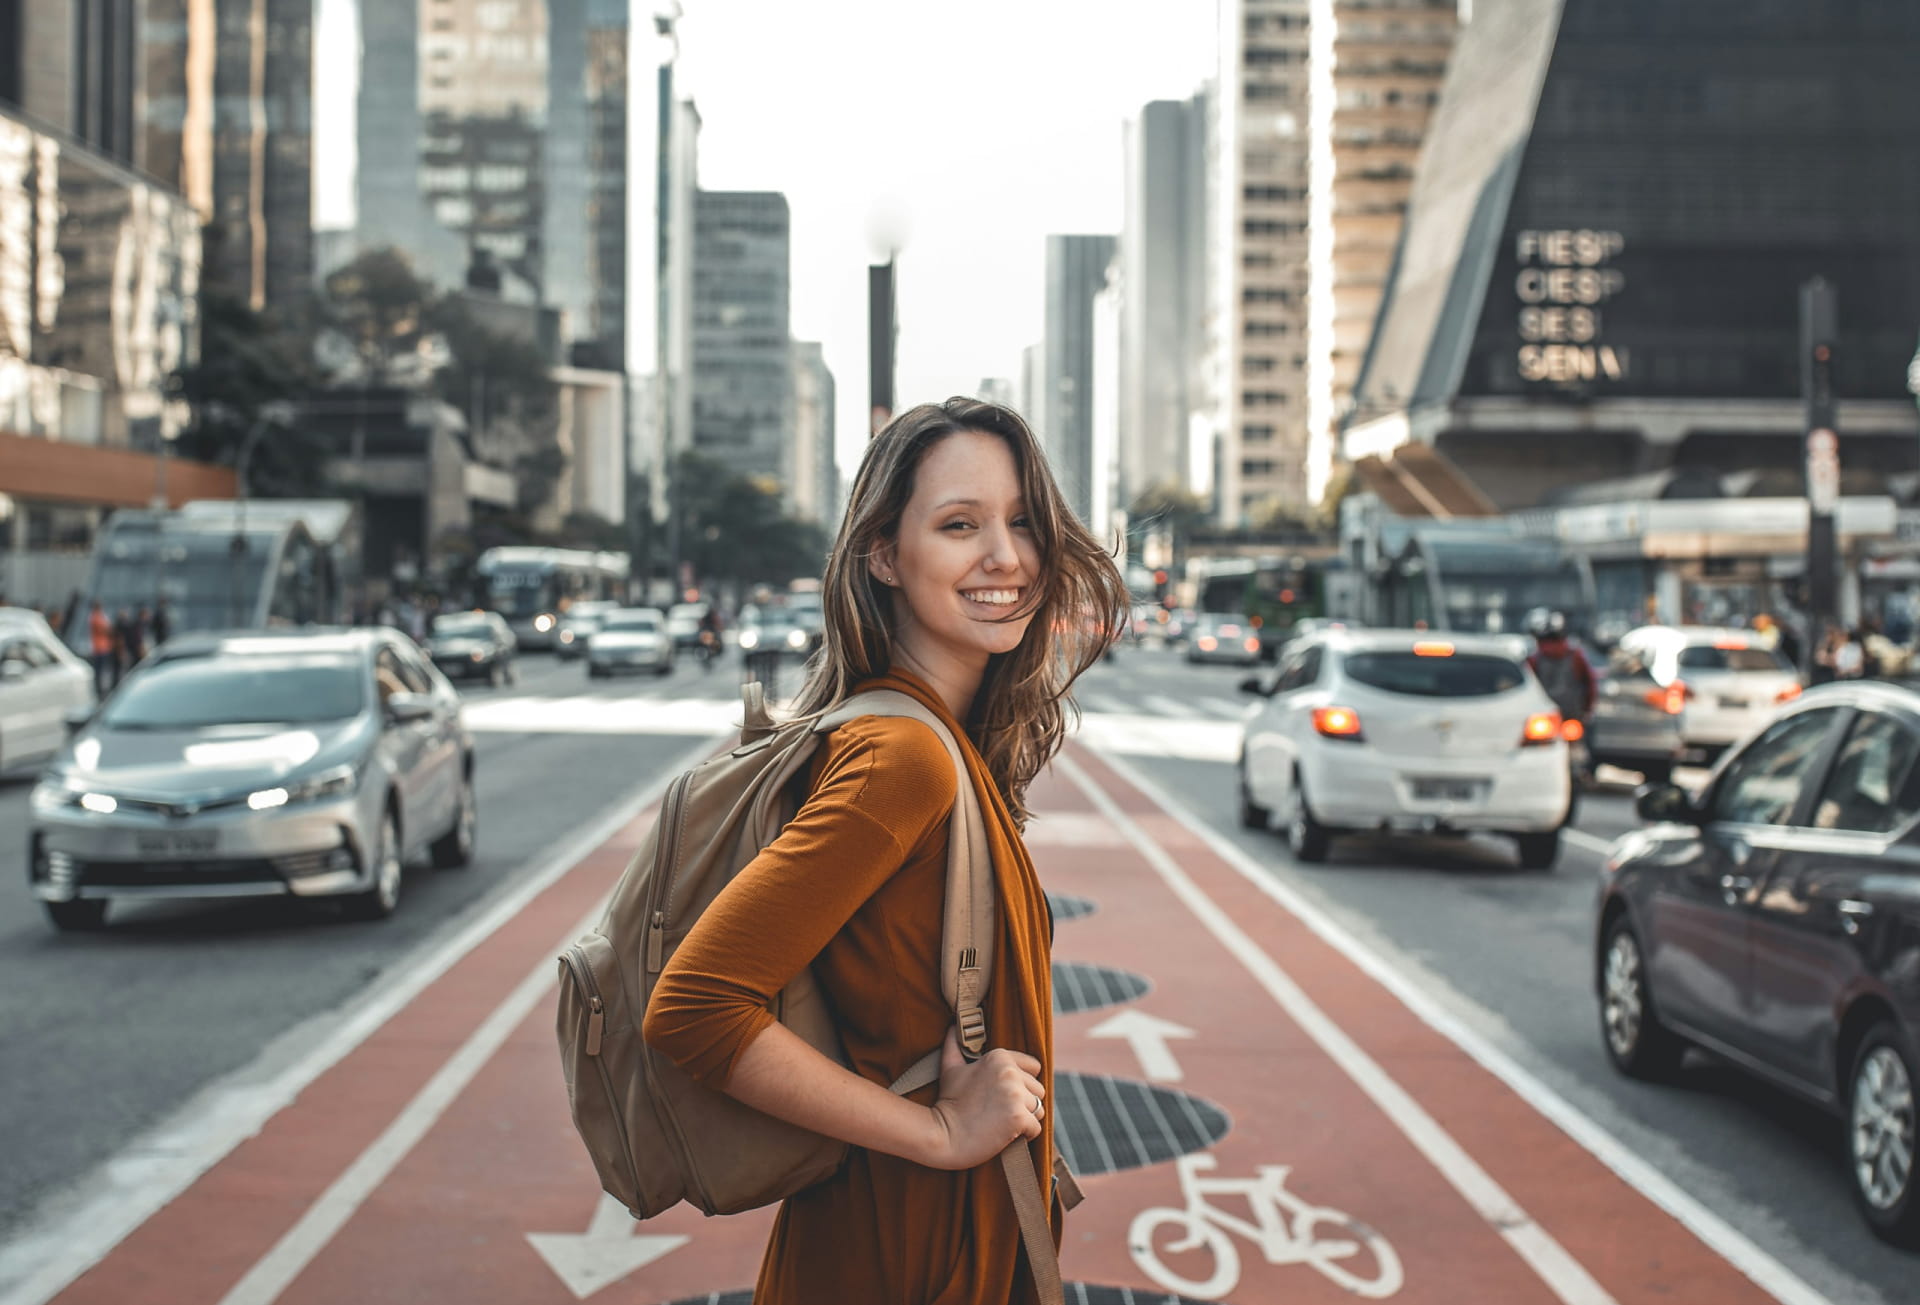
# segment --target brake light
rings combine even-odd
[[[1414,643],[1412,650],[1416,656],[1425,657],[1449,657],[1453,655],[1455,650],[1451,643],[1442,641],[1423,641]]]
[[[1561,737],[1562,725],[1562,717],[1556,712],[1530,714],[1524,725],[1522,742],[1523,746],[1549,743]]]
[[[1213,651],[1217,646],[1217,640],[1211,636],[1202,636],[1197,641],[1198,647],[1203,651]]]
[[[1326,706],[1313,709],[1312,719],[1315,730],[1323,736],[1331,738],[1358,741],[1362,736],[1360,720],[1354,709],[1340,706]]]
[[[1775,695],[1774,702],[1778,704],[1783,704],[1798,698],[1803,692],[1802,686],[1793,683]]]
[[[1716,650],[1729,651],[1747,649],[1750,645],[1748,641],[1743,639],[1723,639],[1715,642],[1713,646]]]
[[[1245,650],[1251,653],[1258,653],[1260,650],[1260,640],[1256,637],[1249,637],[1244,641],[1244,645]]]
[[[1584,727],[1581,721],[1574,719],[1567,719],[1562,722],[1561,735],[1564,740],[1570,743],[1582,740],[1584,736]]]
[[[1670,715],[1679,715],[1683,710],[1690,691],[1683,681],[1675,681],[1666,687],[1650,689],[1643,696],[1646,703]]]

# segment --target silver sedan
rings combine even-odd
[[[452,687],[403,636],[386,629],[193,634],[177,638],[123,682],[56,758],[32,793],[28,860],[31,889],[59,930],[100,928],[114,899],[257,896],[341,897],[352,916],[379,919],[397,908],[406,860],[422,853],[446,868],[468,865],[474,850],[473,746]]]

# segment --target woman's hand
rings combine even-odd
[[[1024,1053],[1003,1049],[990,1050],[971,1064],[963,1058],[955,1032],[950,1029],[943,1047],[937,1100],[931,1111],[935,1126],[931,1153],[922,1161],[930,1167],[951,1170],[969,1169],[988,1161],[1015,1140],[1039,1136],[1045,1109],[1040,1060]]]

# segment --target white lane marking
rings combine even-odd
[[[1084,713],[1098,712],[1104,714],[1126,714],[1129,709],[1127,704],[1122,700],[1107,694],[1085,693],[1075,695]]]
[[[1607,855],[1611,852],[1612,842],[1574,828],[1562,829],[1562,837],[1576,845],[1603,856]]]
[[[1113,1016],[1089,1030],[1086,1036],[1094,1038],[1127,1040],[1148,1078],[1163,1082],[1183,1081],[1183,1070],[1168,1044],[1170,1039],[1195,1037],[1194,1031],[1171,1021],[1158,1018],[1137,1009],[1127,1009]]]
[[[1254,709],[1254,705],[1245,701],[1216,697],[1208,697],[1197,700],[1195,705],[1202,710],[1222,719],[1237,721],[1244,721]]]
[[[1543,1228],[1537,1224],[1433,1118],[1206,895],[1164,849],[1146,835],[1071,757],[1059,756],[1054,761],[1099,810],[1117,824],[1170,889],[1221,944],[1372,1101],[1497,1234],[1506,1240],[1560,1300],[1572,1305],[1615,1305],[1613,1297]]]
[[[1244,730],[1240,724],[1222,721],[1178,720],[1156,715],[1092,714],[1083,716],[1076,738],[1102,751],[1134,755],[1232,763],[1238,760]]]
[[[1829,1305],[1828,1298],[1630,1149],[1572,1103],[1448,1011],[1423,988],[1416,985],[1302,894],[1278,880],[1241,848],[1202,821],[1151,780],[1118,756],[1102,755],[1106,763],[1215,852],[1256,888],[1307,925],[1314,933],[1383,986],[1422,1021],[1455,1044],[1622,1179],[1671,1216],[1783,1305]]]
[[[615,1197],[603,1194],[586,1234],[527,1233],[527,1239],[578,1300],[583,1300],[691,1241],[690,1236],[636,1234],[637,1222]]]
[[[740,728],[741,705],[737,700],[671,698],[566,696],[504,699],[468,704],[462,715],[468,728],[476,732],[616,734],[713,735]]]
[[[0,1298],[7,1305],[44,1305],[232,1151],[456,963],[516,915],[543,890],[658,799],[673,778],[711,753],[714,741],[709,738],[667,764],[661,774],[512,882],[513,887],[488,900],[471,920],[450,922],[444,941],[429,940],[376,989],[342,1009],[316,1015],[278,1037],[254,1062],[213,1082],[83,1180],[79,1193],[32,1220],[0,1255]]]
[[[1190,720],[1195,714],[1192,707],[1160,694],[1146,694],[1140,699],[1141,703],[1156,713],[1174,720]]]

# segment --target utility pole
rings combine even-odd
[[[1816,277],[1803,284],[1800,297],[1802,385],[1805,402],[1805,488],[1809,508],[1805,573],[1808,626],[1803,655],[1810,670],[1817,650],[1838,618],[1838,566],[1835,516],[1839,495],[1840,470],[1835,397],[1832,376],[1834,347],[1837,334],[1837,298],[1834,286],[1825,277]]]
[[[895,298],[895,257],[890,252],[887,263],[869,266],[870,396],[870,436],[875,435],[892,419],[894,406]]]

